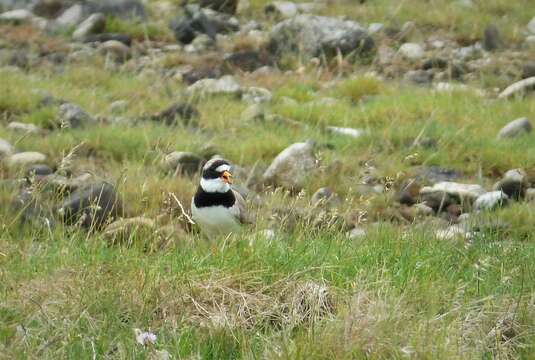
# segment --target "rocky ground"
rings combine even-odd
[[[535,346],[535,274],[534,256],[535,156],[532,124],[535,111],[535,10],[530,1],[410,0],[400,3],[384,0],[295,2],[252,0],[148,1],[0,0],[0,304],[0,352],[8,358],[368,358],[530,358]],[[210,245],[201,239],[189,219],[189,205],[203,163],[216,155],[232,161],[237,190],[243,194],[258,221],[239,235]]]

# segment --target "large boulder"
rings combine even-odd
[[[306,181],[313,172],[317,165],[317,160],[314,153],[314,144],[311,142],[305,142],[301,143],[294,143],[282,151],[273,161],[263,175],[264,183],[282,187],[293,190],[299,190],[304,186]]]
[[[330,17],[307,15],[302,14],[281,22],[274,26],[270,34],[269,45],[269,50],[273,53],[279,56],[287,52],[297,52],[310,57],[320,56],[325,54],[329,56],[336,55],[339,50],[343,55],[353,52],[359,53],[373,49],[374,43],[366,29],[356,22],[352,21],[346,21]]]
[[[122,214],[122,204],[115,189],[111,184],[104,182],[99,182],[85,186],[75,191],[65,198],[59,207],[58,212],[64,222],[71,225],[79,225],[84,228],[89,229],[99,229]]]

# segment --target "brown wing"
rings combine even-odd
[[[251,215],[247,209],[247,205],[245,199],[236,190],[232,189],[233,192],[236,199],[236,202],[234,206],[236,206],[239,210],[239,214],[238,218],[241,224],[252,224],[254,221],[254,216]]]

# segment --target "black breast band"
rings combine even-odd
[[[223,206],[228,208],[232,207],[235,203],[236,199],[231,189],[225,193],[218,193],[220,192],[211,193],[204,191],[200,185],[194,197],[194,203],[197,208],[200,208],[214,206]]]

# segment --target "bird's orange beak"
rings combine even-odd
[[[232,184],[232,174],[228,171],[224,171],[222,175],[221,174],[221,178],[225,183]]]

